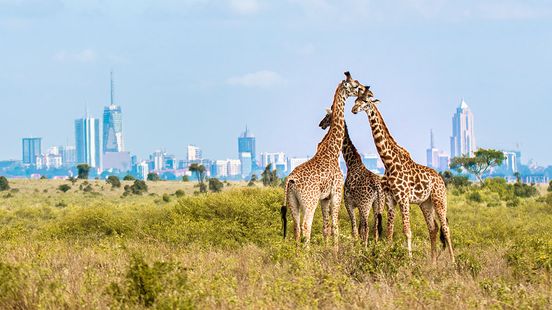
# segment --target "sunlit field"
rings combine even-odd
[[[220,193],[197,194],[196,182],[147,182],[148,191],[140,195],[124,194],[126,182],[114,189],[104,181],[75,182],[50,180],[10,180],[11,190],[0,192],[0,308],[167,308],[402,308],[548,308],[552,303],[552,196],[543,188],[538,188],[538,195],[528,198],[516,196],[513,187],[497,182],[483,186],[450,186],[448,215],[457,262],[453,265],[446,251],[441,251],[436,266],[430,263],[428,232],[418,207],[412,205],[413,259],[409,259],[405,249],[400,216],[396,217],[394,244],[370,242],[367,249],[351,240],[350,226],[345,209],[341,210],[339,254],[335,257],[331,246],[324,246],[322,239],[320,210],[316,215],[311,249],[296,248],[291,239],[282,241],[280,212],[283,196],[282,188],[264,188],[259,184],[249,187],[244,183],[228,183]],[[63,183],[72,187],[65,193],[58,189]]]

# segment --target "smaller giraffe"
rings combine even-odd
[[[368,236],[368,219],[371,208],[374,206],[374,235],[376,243],[382,231],[381,216],[385,202],[385,196],[381,182],[383,178],[368,170],[363,163],[360,155],[350,138],[346,122],[344,123],[345,132],[342,151],[347,167],[347,174],[344,189],[344,194],[345,206],[351,221],[352,231],[352,235],[356,239],[360,236],[365,246],[367,246]],[[324,130],[331,124],[332,114],[331,110],[327,108],[325,118],[320,122],[319,126]],[[357,229],[357,223],[354,211],[355,207],[359,209],[360,225]]]

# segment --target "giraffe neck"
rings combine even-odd
[[[322,156],[330,158],[328,159],[338,158],[342,147],[344,135],[344,107],[347,96],[346,92],[341,83],[340,83],[335,92],[332,108],[332,119],[330,127],[326,135],[319,145],[318,150],[315,156]]]
[[[375,105],[367,113],[372,131],[374,143],[386,169],[388,169],[397,158],[406,159],[410,159],[410,154],[405,149],[398,145],[390,133],[385,123],[381,114]]]
[[[347,169],[350,170],[355,167],[359,167],[363,165],[361,157],[353,143],[351,141],[346,123],[344,123],[344,137],[342,151],[343,156],[347,166]]]

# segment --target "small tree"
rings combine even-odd
[[[515,172],[514,175],[516,178],[516,183],[521,183],[521,174],[519,172]]]
[[[219,179],[215,178],[210,178],[209,181],[209,190],[213,192],[220,192],[222,189],[224,185]]]
[[[121,183],[119,178],[116,176],[112,176],[114,175],[110,176],[109,176],[106,181],[107,184],[111,184],[112,188],[119,188],[121,187]]]
[[[468,172],[475,175],[478,180],[483,184],[482,179],[483,174],[489,169],[493,167],[501,165],[505,158],[504,153],[500,151],[491,149],[480,149],[475,152],[474,157],[470,157],[466,156],[458,157],[453,158],[450,165],[451,169],[454,169],[460,172],[464,169]]]
[[[131,194],[140,195],[148,191],[148,188],[146,182],[142,180],[135,180],[132,186],[127,185],[124,187],[125,191],[125,195]]]
[[[189,176],[188,175],[184,175],[183,177],[182,175],[182,182],[189,182]]]
[[[123,179],[125,181],[132,181],[136,180],[135,177],[129,174],[130,175],[126,175]]]
[[[77,164],[78,175],[78,179],[88,179],[89,175],[90,166],[87,164],[79,164],[78,166]]]
[[[40,180],[46,180],[49,178],[47,176],[43,175],[41,175]]]
[[[280,180],[277,175],[277,171],[276,169],[272,169],[272,164],[268,164],[265,168],[263,172],[261,174],[261,179],[264,186],[270,186],[274,187],[278,186]]]
[[[5,191],[10,189],[9,183],[6,177],[2,176],[0,176],[0,191]]]
[[[547,190],[548,192],[552,192],[552,179],[549,183],[548,189]]]
[[[62,192],[64,192],[64,193],[70,190],[71,188],[72,187],[67,184],[63,184],[59,186],[58,189],[59,190]]]
[[[256,174],[252,174],[250,180],[248,184],[248,186],[255,186],[255,182],[257,181],[257,176]]]
[[[153,173],[148,173],[147,178],[148,181],[159,181],[160,179],[159,175],[156,173],[151,172]]]

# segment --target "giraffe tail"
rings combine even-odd
[[[446,239],[443,227],[441,224],[439,238],[442,244],[442,248],[445,249],[446,247]],[[446,218],[446,221],[448,225],[448,218]],[[437,226],[437,221],[436,224]]]
[[[377,226],[378,236],[382,236],[383,230],[382,218],[382,214],[384,210],[386,197],[385,198],[385,193],[381,185],[378,189],[378,202],[376,215],[377,217]]]
[[[377,226],[378,236],[382,236],[383,231],[382,220],[382,216],[380,212],[378,215],[377,213],[377,218],[378,224]]]
[[[285,240],[287,233],[287,208],[286,204],[288,200],[288,186],[295,181],[287,179],[285,187],[284,204],[281,208],[280,210],[282,222],[283,237]]]

